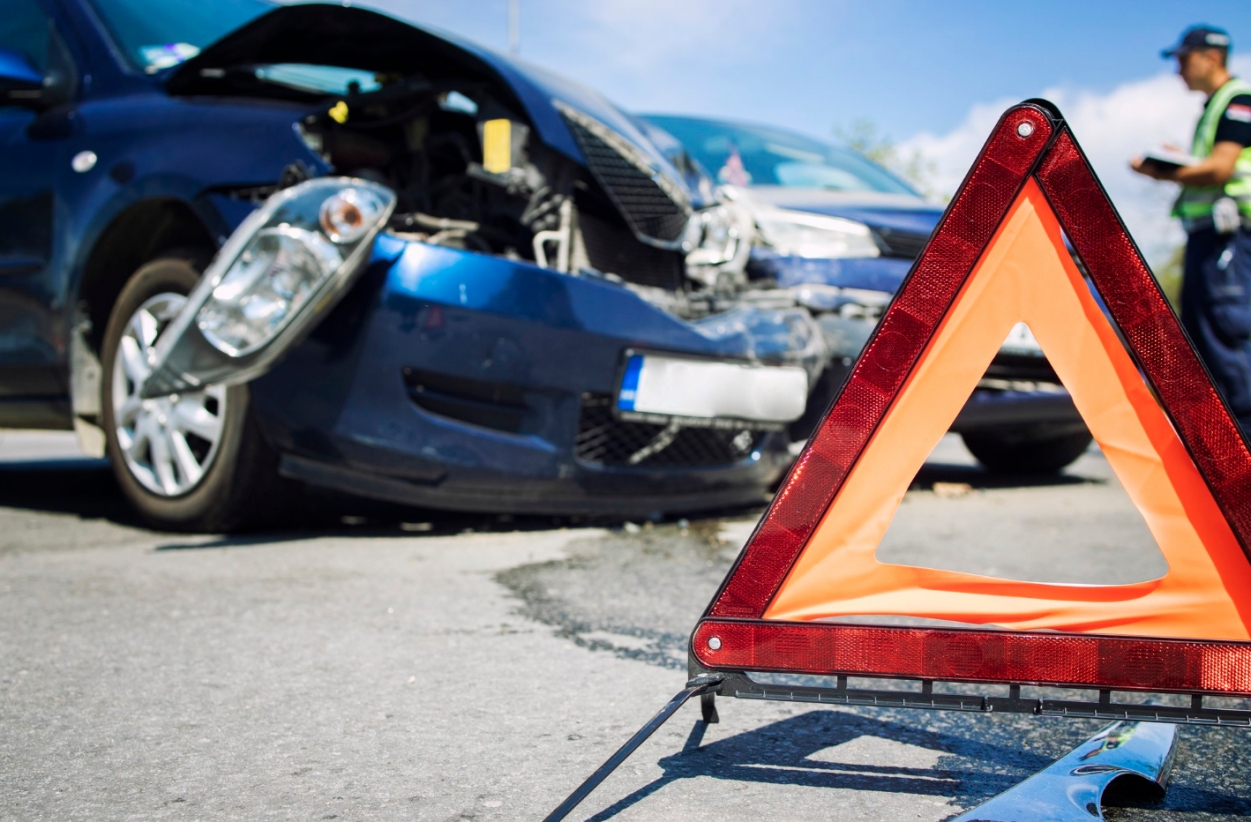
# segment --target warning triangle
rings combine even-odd
[[[1059,112],[1046,101],[1029,101],[1005,113],[840,392],[692,636],[691,652],[700,666],[713,671],[775,671],[1251,695],[1251,452]],[[1028,324],[1169,564],[1164,577],[1127,585],[1064,585],[1010,580],[878,561],[875,552],[913,477],[961,409],[1004,340],[1018,323]],[[884,626],[837,622],[851,617],[904,616],[970,624],[970,629]],[[1080,270],[1065,243],[1066,236],[1085,268]]]

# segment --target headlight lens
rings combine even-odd
[[[320,284],[330,277],[342,262],[339,252],[325,237],[305,229],[283,226],[260,231],[222,279],[198,314],[197,323],[204,336],[218,349],[235,356],[255,348],[274,335],[285,325],[285,321],[305,304]]]
[[[311,180],[273,196],[262,211],[249,218],[254,225],[235,234],[244,242],[222,274],[216,279],[195,316],[195,323],[205,339],[221,352],[235,358],[254,352],[278,336],[309,303],[315,302],[327,284],[350,268],[355,269],[368,249],[363,247],[383,225],[395,201],[392,192],[365,180],[330,179]],[[229,248],[221,253],[228,259]]]
[[[757,226],[764,241],[782,254],[810,258],[877,257],[880,252],[867,225],[850,220],[781,209],[777,209],[757,214]]]
[[[696,211],[689,221],[684,246],[687,250],[686,267],[688,276],[710,287],[716,287],[723,277],[740,274],[745,268],[749,256],[753,231],[752,215],[749,210],[733,203],[723,203],[716,206]]]
[[[688,264],[718,265],[734,258],[739,240],[739,232],[732,212],[723,204],[695,212],[688,224],[686,245],[691,249],[687,259]]]

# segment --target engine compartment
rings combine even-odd
[[[374,91],[348,95],[323,111],[305,117],[299,125],[303,140],[340,173],[372,180],[393,188],[400,199],[389,229],[405,238],[527,261],[568,272],[584,272],[647,287],[682,292],[698,285],[686,279],[683,247],[664,248],[640,241],[594,175],[581,165],[542,144],[523,114],[500,100],[486,84],[398,78]]]

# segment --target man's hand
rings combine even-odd
[[[1243,148],[1238,142],[1223,141],[1215,144],[1210,155],[1193,165],[1176,168],[1163,168],[1138,156],[1131,161],[1131,168],[1136,172],[1157,180],[1175,182],[1192,187],[1223,186],[1232,178],[1237,160]]]
[[[1156,180],[1167,181],[1173,181],[1178,170],[1177,168],[1162,167],[1156,163],[1146,161],[1144,157],[1140,156],[1136,156],[1131,161],[1130,165],[1133,171]]]

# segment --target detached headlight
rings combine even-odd
[[[361,270],[376,237],[393,210],[397,199],[391,189],[365,180],[344,178],[317,178],[278,192],[247,218],[225,244],[180,313],[157,343],[153,372],[142,390],[145,397],[173,393],[205,384],[245,382],[263,373],[334,305]]]
[[[361,249],[365,238],[372,240],[394,203],[394,195],[383,187],[360,180],[325,179],[307,182],[275,195],[254,217],[269,212],[262,226],[254,230],[227,269],[217,277],[208,296],[196,316],[196,324],[207,341],[233,358],[250,354],[273,340],[348,263],[348,258]]]
[[[757,226],[763,240],[783,255],[813,258],[877,257],[881,254],[867,225],[850,220],[781,209],[771,209],[757,214]]]
[[[277,334],[292,315],[298,312],[321,283],[325,282],[342,263],[343,258],[333,244],[319,234],[290,226],[263,229],[213,290],[210,298],[197,313],[196,324],[207,340],[220,350],[232,356],[239,356],[255,350]]]

